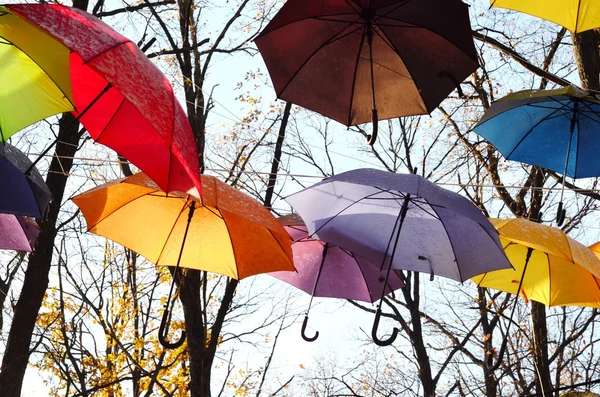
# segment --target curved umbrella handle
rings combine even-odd
[[[558,205],[556,220],[557,222],[557,226],[559,226],[560,227],[563,223],[565,219],[566,214],[566,210],[564,209],[563,208],[563,203],[561,200]]]
[[[390,345],[394,342],[397,337],[399,330],[394,327],[392,331],[392,335],[386,340],[382,340],[377,337],[377,334],[379,323],[381,316],[381,309],[382,308],[378,307],[372,329],[372,338],[375,343],[379,346],[386,346]]]
[[[169,310],[167,305],[164,311],[158,333],[158,337],[160,344],[164,347],[168,349],[175,349],[181,346],[185,342],[186,338],[186,332],[182,330],[181,334],[180,339],[172,343],[167,341],[166,338],[168,334],[168,330],[170,325],[170,321],[168,321],[169,317]]]
[[[488,355],[485,361],[486,369],[490,371],[495,371],[500,365],[503,359],[504,354],[506,349],[508,339],[508,335],[507,333],[507,337],[504,339],[502,344],[498,353],[498,358],[495,364],[494,365],[493,359],[493,355],[491,354]]]
[[[372,109],[372,126],[373,126],[372,130],[372,134],[368,135],[367,136],[367,140],[369,145],[373,146],[375,143],[377,138],[378,130],[378,114],[376,109]]]
[[[308,315],[305,315],[302,326],[301,331],[301,335],[304,340],[308,342],[312,342],[316,340],[318,337],[320,332],[316,331],[314,336],[312,337],[308,337],[305,332],[306,332],[306,330],[308,319]]]

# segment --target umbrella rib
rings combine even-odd
[[[484,273],[481,279],[477,284],[478,287],[484,288],[489,288],[484,286],[482,287],[481,285],[484,281],[484,280],[490,272],[490,271]],[[505,245],[507,246],[503,246],[503,250],[506,251],[506,250],[509,246],[517,244],[517,243],[510,241]],[[516,271],[513,266],[512,270]],[[507,269],[501,269],[504,270],[509,270]],[[512,262],[511,265],[512,267]]]
[[[458,260],[454,246],[447,229],[446,226],[442,220],[441,222],[441,218],[435,209],[435,208],[431,207],[434,212],[438,215],[438,219],[440,219],[440,223],[444,229],[446,235],[453,252],[454,256],[454,259],[456,263],[456,267],[458,271],[461,283],[465,281],[462,275],[462,273],[459,265]],[[433,272],[433,264],[431,264],[431,268]]]
[[[353,111],[352,110],[354,100],[356,83],[356,77],[358,72],[359,64],[361,57],[362,50],[364,43],[366,35],[366,28],[362,33],[361,39],[358,52],[356,58],[352,82],[350,97],[350,101],[348,110],[347,125],[351,125],[351,120]],[[371,61],[372,63],[372,58]]]
[[[409,81],[412,81],[416,89],[417,83],[407,64],[405,62],[403,57],[398,49],[396,49],[388,35],[381,29],[372,29],[383,41],[385,43],[389,46],[400,59],[402,63],[405,67],[410,77]],[[422,93],[419,92],[419,96],[421,99],[421,101],[428,111],[430,111],[426,104],[424,99]],[[417,91],[418,93],[418,88]]]
[[[510,159],[510,157],[513,153],[533,131],[536,128],[548,118],[560,110],[563,110],[560,108],[558,109],[557,109],[548,116],[544,117],[540,120],[525,133],[517,143],[513,147],[509,154],[505,156],[506,159]]]
[[[356,21],[360,20],[360,17],[352,23],[348,23],[345,27],[335,34],[329,39],[323,43],[308,56],[298,69],[288,79],[288,81],[282,89],[280,93],[276,94],[279,96],[284,93],[284,92],[295,78],[306,65],[315,55],[325,47],[330,44],[359,30],[363,28],[361,27],[353,30],[343,35],[341,35],[347,28],[353,25]]]
[[[346,210],[360,202],[373,196],[380,193],[381,192],[375,192],[359,199],[354,201],[333,216],[322,225],[313,232],[309,237],[311,237],[315,235],[324,227],[330,222]]]
[[[349,253],[351,258],[355,261],[359,271],[362,277],[362,281],[364,284],[365,288],[368,293],[371,303],[375,301],[373,294],[371,290],[367,281],[367,278],[364,271],[363,270],[363,266],[360,265],[358,261],[356,256],[352,253]],[[383,288],[385,293],[385,291],[387,286],[389,286],[389,281]],[[374,264],[375,268],[377,268],[376,264],[375,266]],[[392,290],[391,286],[389,289]]]
[[[21,48],[2,36],[0,36],[0,38],[1,38],[7,41],[7,44],[13,46],[17,49],[29,59],[37,65],[54,84],[63,95],[70,104],[75,110],[75,104],[70,100],[68,95],[61,88],[50,74],[47,73],[45,69],[41,67],[41,65],[32,58],[24,51]],[[57,39],[52,36],[55,40],[59,41],[61,41]]]
[[[139,196],[134,198],[134,199],[120,205],[109,213],[109,214],[100,219],[95,223],[91,226],[88,225],[87,231],[89,232],[95,227],[99,224],[107,219],[120,210],[124,207],[132,203],[133,202],[138,200],[148,195],[149,194],[143,194]]]
[[[159,265],[159,262],[165,249],[178,222],[190,201],[186,200],[174,222],[173,225],[170,230],[158,256],[156,259],[156,265]],[[183,250],[185,242],[186,241],[182,241],[182,245],[181,250]]]
[[[590,105],[588,101],[580,101],[580,105],[583,104],[589,111],[589,113],[580,109],[578,111],[579,114],[585,117],[594,122],[599,123],[600,123],[600,117],[599,112],[594,110]],[[595,119],[589,115],[599,116],[599,119]]]
[[[114,120],[116,118],[117,114],[125,103],[126,100],[124,96],[120,95],[122,96],[122,98],[121,102],[115,111],[112,115],[109,121],[108,121],[103,129],[96,139],[94,139],[95,142],[99,142],[102,137],[111,124]]]

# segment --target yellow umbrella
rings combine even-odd
[[[211,176],[202,175],[202,199],[198,200],[188,195],[162,192],[158,186],[142,172],[133,176],[108,183],[72,198],[85,217],[89,231],[108,238],[137,252],[158,265],[167,266],[176,266],[175,273],[181,267],[214,272],[238,279],[262,273],[284,270],[294,270],[290,236],[272,214],[256,200]],[[159,331],[159,339],[162,345],[168,348],[176,348],[185,341],[185,332],[175,344],[167,342],[169,307],[173,290],[172,282]]]
[[[56,39],[13,13],[4,6],[0,6],[0,76],[2,87],[0,91],[0,142],[6,141],[11,135],[27,126],[52,115],[74,110],[70,76],[70,50]]]
[[[492,7],[505,8],[521,12],[547,20],[563,26],[575,33],[597,28],[600,27],[600,9],[596,0],[579,0],[575,1],[557,0],[491,0]]]
[[[514,269],[503,269],[482,274],[471,279],[480,287],[491,288],[522,296],[549,306],[571,305],[578,306],[600,307],[600,281],[596,275],[600,275],[600,260],[589,248],[569,237],[560,229],[519,218],[515,219],[489,219],[499,232],[501,242]],[[495,369],[499,364],[505,348],[506,338],[500,350],[498,364],[489,367]],[[515,305],[510,316],[512,321]]]

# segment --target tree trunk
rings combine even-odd
[[[46,182],[53,196],[53,200],[50,204],[46,217],[39,222],[40,232],[34,251],[30,256],[20,296],[14,310],[14,314],[0,372],[0,397],[20,397],[22,384],[30,355],[30,346],[37,316],[49,283],[49,274],[52,262],[55,238],[57,233],[56,224],[61,207],[65,188],[72,165],[74,156],[78,148],[80,137],[74,117],[70,114],[63,114],[60,124],[55,153],[51,163]],[[82,4],[74,4],[80,8],[86,9],[87,1]]]
[[[189,388],[191,397],[210,397],[211,393],[210,388],[210,368],[206,369],[204,363],[206,357],[205,350],[207,343],[206,338],[207,334],[200,306],[201,272],[197,270],[187,270],[187,272],[180,286],[180,298],[184,312],[189,357],[190,379]]]
[[[547,330],[545,304],[533,301],[531,303],[531,314],[533,326],[534,350],[534,359],[536,378],[536,392],[541,395],[542,394],[550,397],[552,388],[550,378],[550,371],[548,359],[548,349]]]
[[[574,52],[582,87],[589,90],[600,90],[600,55],[599,51],[600,43],[600,30],[590,30],[578,34],[572,35],[572,39],[574,47]]]

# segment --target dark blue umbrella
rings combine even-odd
[[[51,194],[41,175],[26,155],[13,146],[7,143],[4,143],[0,145],[0,188],[2,193],[0,195],[0,213],[28,216],[38,218],[44,215],[49,204],[52,198]]]
[[[600,101],[577,88],[571,86],[555,90],[529,90],[516,92],[494,102],[483,117],[474,128],[476,132],[495,146],[505,158],[545,168],[563,174],[563,179],[558,220],[560,225],[564,219],[562,205],[565,177],[580,178],[600,176]]]
[[[478,208],[466,198],[438,186],[415,174],[397,174],[374,169],[359,169],[336,175],[286,198],[303,219],[311,236],[348,250],[376,264],[386,271],[388,278],[391,269],[415,271],[446,277],[461,281],[489,271],[511,267],[499,239],[497,231]],[[381,300],[378,306],[371,336],[377,344],[384,345],[392,343],[398,331],[394,329],[391,339],[382,341],[377,338],[377,327],[381,314]],[[382,285],[387,285],[387,278]]]

